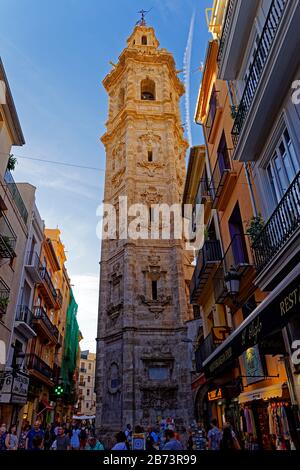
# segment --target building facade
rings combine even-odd
[[[173,417],[178,425],[188,425],[192,417],[191,388],[191,376],[189,368],[189,352],[186,321],[194,317],[192,309],[188,304],[187,289],[185,281],[185,263],[182,239],[152,239],[148,236],[152,213],[151,206],[164,203],[168,205],[181,204],[185,174],[185,155],[187,147],[180,118],[179,100],[185,90],[178,78],[173,57],[164,49],[160,49],[153,28],[141,24],[134,29],[116,66],[103,81],[109,96],[109,118],[107,122],[107,131],[102,138],[107,154],[106,177],[104,201],[114,206],[118,215],[123,210],[120,196],[127,197],[127,207],[142,203],[146,209],[145,219],[140,222],[147,239],[132,238],[119,227],[115,239],[102,240],[96,380],[97,403],[96,422],[97,429],[103,434],[119,430],[127,424],[155,424],[160,417]]]
[[[86,350],[81,352],[80,357],[79,380],[79,399],[77,411],[77,415],[95,416],[96,412],[96,403],[95,382],[96,360],[96,354]]]
[[[272,1],[251,2],[215,1],[208,17],[209,28],[215,38],[209,45],[196,113],[196,121],[203,126],[207,152],[206,173],[200,186],[208,186],[208,197],[203,198],[205,207],[209,204],[216,213],[215,234],[220,243],[220,250],[210,246],[212,231],[208,226],[207,239],[199,255],[194,280],[191,284],[191,299],[200,302],[203,319],[203,338],[197,348],[196,359],[199,371],[203,371],[208,392],[206,408],[217,414],[221,423],[228,419],[233,422],[246,448],[285,449],[299,445],[299,420],[298,369],[292,362],[291,344],[299,332],[299,306],[297,302],[299,279],[299,188],[299,162],[298,137],[299,119],[296,105],[291,97],[292,84],[299,73],[299,64],[294,59],[299,42],[296,25],[299,20],[300,8],[299,2]],[[283,414],[287,417],[288,430],[271,426],[272,419]],[[244,413],[253,417],[254,427],[241,425],[240,416]],[[283,74],[287,66],[289,75],[284,81],[285,87],[278,88],[280,81],[277,71]],[[209,285],[213,292],[213,298],[209,299],[205,273],[212,277]],[[219,317],[220,304],[224,315]],[[295,299],[290,303],[286,303],[289,298]],[[212,314],[206,314],[212,307]]]

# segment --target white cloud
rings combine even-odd
[[[81,341],[80,346],[82,350],[87,349],[95,353],[96,345],[95,339],[97,335],[98,302],[99,288],[99,276],[92,274],[71,275],[71,281],[73,285],[73,290],[76,301],[78,304],[78,313],[77,317],[80,329],[83,335],[84,339]]]

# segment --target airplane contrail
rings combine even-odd
[[[187,43],[184,55],[183,63],[184,83],[186,92],[185,97],[185,109],[187,129],[187,135],[190,147],[192,147],[192,134],[190,112],[190,84],[191,66],[191,62],[192,46],[194,30],[195,16],[195,11],[194,11],[191,19],[188,37]]]

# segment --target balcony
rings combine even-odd
[[[227,204],[229,198],[232,193],[232,188],[236,182],[237,176],[236,172],[232,170],[230,155],[230,150],[226,147],[220,152],[218,152],[218,156],[217,161],[214,168],[210,185],[210,189],[213,201],[212,206],[215,210],[216,209],[223,212],[226,208]]]
[[[254,23],[257,10],[261,0],[252,0],[248,1],[242,0],[228,0],[227,7],[222,28],[221,38],[219,46],[218,62],[219,68],[219,78],[223,80],[235,80],[239,71],[241,58],[247,48],[252,27]]]
[[[81,373],[86,373],[87,371],[87,369],[83,367],[81,367],[80,370]]]
[[[28,212],[19,191],[17,186],[10,171],[6,170],[4,177],[5,182],[16,206],[25,224],[27,223],[28,217]]]
[[[43,308],[39,306],[35,306],[33,309],[33,319],[32,319],[34,327],[45,340],[52,343],[57,344],[59,336],[59,331],[55,325],[53,325],[46,312]]]
[[[252,65],[249,72],[249,76],[247,80],[242,98],[240,102],[232,131],[233,140],[235,147],[237,146],[239,139],[241,133],[258,88],[275,38],[282,19],[287,0],[273,0],[264,27]]]
[[[41,359],[38,355],[34,354],[27,354],[26,357],[26,364],[27,368],[30,372],[30,374],[34,376],[48,385],[52,386],[54,385],[53,378],[53,369]]]
[[[31,311],[28,307],[24,305],[21,305],[17,307],[17,311],[15,320],[14,329],[20,334],[28,340],[32,338],[37,336],[35,332],[32,328],[32,321],[33,315]]]
[[[200,302],[203,293],[208,282],[211,278],[222,257],[221,248],[219,240],[206,240],[202,248],[199,252],[197,259],[197,263],[194,272],[190,285],[191,303],[195,303]]]
[[[288,251],[296,263],[297,252],[299,252],[300,216],[300,172],[299,172],[261,232],[252,245],[255,263],[258,275],[263,274],[263,271],[271,270],[275,263],[277,268],[282,269],[284,264],[284,258],[288,257]],[[275,274],[275,268],[272,273]]]
[[[5,259],[12,259],[16,256],[15,249],[16,244],[17,240],[17,237],[3,212],[0,216],[0,258]]]
[[[63,299],[60,289],[56,289],[56,305],[58,309],[62,307]]]
[[[236,271],[240,276],[240,292],[237,301],[242,302],[243,298],[251,296],[251,289],[254,289],[253,282],[255,275],[254,263],[249,258],[248,252],[250,252],[250,245],[248,241],[248,237],[245,235],[235,235],[225,253],[223,258],[216,271],[213,280],[215,299],[216,303],[227,303],[231,304],[232,300],[226,287],[225,278],[226,274],[230,271]]]
[[[86,383],[85,381],[81,381],[80,383],[79,381],[79,386],[85,387]]]
[[[266,139],[271,132],[277,117],[281,114],[284,99],[290,99],[292,82],[298,78],[297,69],[297,64],[292,58],[298,56],[299,44],[300,3],[284,0],[273,0],[252,64],[232,131],[235,148],[234,159],[240,161],[255,161],[259,159],[266,143]]]
[[[25,264],[25,269],[28,274],[32,280],[35,284],[40,284],[42,281],[41,271],[42,267],[39,256],[36,252],[31,251],[26,253]]]
[[[218,128],[218,123],[223,110],[223,109],[220,104],[218,96],[218,91],[214,89],[213,89],[210,100],[209,112],[208,113],[207,119],[205,125],[205,130],[208,142],[210,143],[214,143],[215,135]]]
[[[203,363],[213,352],[231,333],[231,329],[227,326],[219,326],[217,327],[213,327],[211,331],[207,337],[203,341],[199,346],[195,352],[196,368],[196,372],[201,373],[203,370]]]
[[[54,286],[48,271],[45,267],[41,267],[40,270],[41,280],[42,278],[41,288],[43,291],[43,293],[47,300],[48,304],[50,304],[53,308],[57,308],[57,291]]]
[[[9,302],[10,293],[10,289],[9,288],[2,278],[0,278],[0,315],[4,315],[6,313]]]

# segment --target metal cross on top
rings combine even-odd
[[[146,26],[146,23],[145,18],[146,14],[150,12],[152,9],[151,7],[151,9],[146,11],[146,10],[143,9],[138,12],[141,16],[141,19],[138,21],[137,21],[136,25],[142,26]]]

